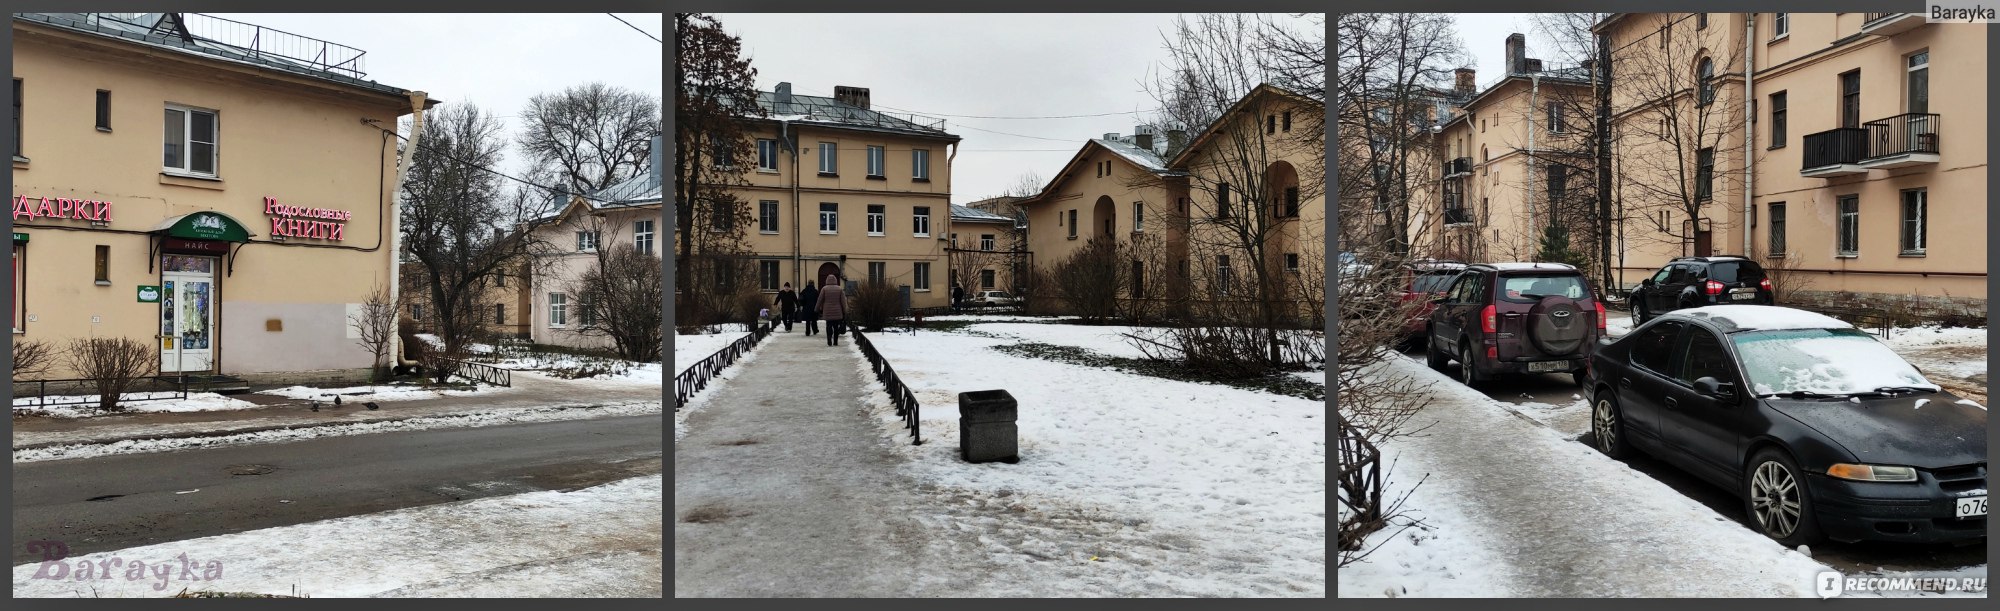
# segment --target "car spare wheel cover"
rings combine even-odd
[[[1574,299],[1558,296],[1547,296],[1538,301],[1529,314],[1529,334],[1536,347],[1547,355],[1565,355],[1574,353],[1583,345],[1592,324]]]

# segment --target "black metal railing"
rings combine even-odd
[[[856,344],[861,350],[868,361],[877,378],[883,385],[896,409],[897,415],[903,418],[906,429],[910,431],[914,445],[921,445],[919,421],[920,407],[912,392],[902,381],[889,362],[879,352],[859,329],[855,329],[852,334]]]
[[[511,387],[511,370],[487,364],[455,360],[447,360],[447,364],[452,367],[451,375],[475,383],[482,383],[504,387]]]
[[[691,367],[678,373],[675,378],[676,403],[675,410],[680,409],[697,393],[704,389],[719,374],[752,349],[770,333],[768,328],[757,324],[750,334],[736,340]]]
[[[1864,28],[1891,17],[1899,15],[1902,13],[1864,13]]]
[[[1475,222],[1469,210],[1462,207],[1448,207],[1444,209],[1444,220],[1447,225],[1456,224],[1462,224]]]
[[[97,379],[48,379],[44,380],[16,380],[12,382],[14,407],[50,407],[76,405],[97,405]],[[119,404],[133,403],[146,401],[185,400],[189,393],[190,378],[179,376],[147,376],[133,379],[117,400]],[[54,392],[63,394],[51,395],[50,386],[56,387]]]
[[[1934,113],[1907,113],[1863,123],[1867,136],[1866,158],[1879,158],[1914,153],[1937,153],[1941,116]]]
[[[1472,159],[1469,157],[1459,157],[1446,162],[1444,165],[1443,175],[1449,177],[1454,175],[1470,173],[1472,168]]]
[[[1857,163],[1866,156],[1868,145],[1868,131],[1860,128],[1838,128],[1807,135],[1802,139],[1803,153],[1802,171],[1816,168]]]
[[[1339,502],[1346,507],[1346,515],[1342,516],[1339,543],[1342,549],[1354,549],[1381,518],[1382,474],[1379,450],[1343,418],[1337,416],[1335,420],[1338,443],[1337,481],[1340,487]]]

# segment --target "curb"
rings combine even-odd
[[[157,434],[133,435],[120,437],[69,441],[46,442],[12,447],[12,451],[17,452],[55,447],[74,446],[108,445],[120,442],[218,437],[278,430],[297,430],[361,424],[376,424],[490,413],[485,411],[462,412],[317,423],[270,425]],[[561,406],[548,406],[552,410],[589,409],[610,407],[624,403],[607,403]]]

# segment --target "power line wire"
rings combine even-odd
[[[657,43],[664,44],[664,41],[658,37],[628,22],[615,14],[606,12],[605,14],[633,29],[653,40]]]
[[[420,142],[417,147],[423,150],[439,155],[450,161],[479,170],[525,185],[541,189],[550,193],[562,193],[588,200],[605,203],[615,203],[620,200],[610,200],[582,193],[568,192],[564,189],[544,185],[510,175],[492,168],[458,158]],[[371,123],[371,127],[393,135],[405,142],[409,141],[408,137],[396,132]]]
[[[871,103],[871,106],[897,111],[937,117],[1007,120],[1030,120],[1083,118],[1125,115],[1135,115],[1163,110],[1158,108],[1154,109],[1087,114],[1066,115],[1030,116],[996,116],[957,114],[908,109],[882,104]],[[834,97],[815,90],[802,90],[823,97]]]

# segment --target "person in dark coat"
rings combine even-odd
[[[800,316],[803,321],[805,330],[804,335],[810,336],[818,332],[818,297],[819,293],[814,280],[808,280],[800,292]]]
[[[957,313],[960,309],[964,294],[961,286],[954,280],[950,290],[950,299],[952,310]]]
[[[819,313],[827,322],[827,346],[837,346],[839,337],[845,330],[845,315],[844,290],[835,276],[829,275],[825,279],[817,299]]]
[[[781,316],[784,324],[785,332],[789,333],[792,329],[798,303],[798,295],[792,288],[789,282],[785,282],[782,286],[776,297],[775,305],[779,306]]]

